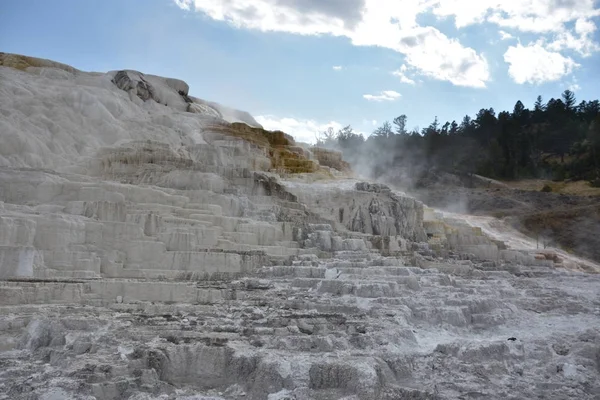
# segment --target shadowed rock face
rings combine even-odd
[[[595,399],[600,390],[600,338],[597,294],[600,275],[569,271],[563,254],[511,248],[462,220],[441,215],[413,199],[380,184],[355,180],[343,175],[343,161],[333,155],[296,146],[287,135],[253,127],[249,115],[192,98],[185,82],[128,71],[94,75],[28,57],[16,69],[0,66],[0,109],[7,117],[0,134],[0,399],[166,399],[404,399],[505,398]],[[272,168],[273,148],[293,160],[315,163],[318,173],[278,175]],[[190,101],[203,106],[189,113]],[[38,112],[29,116],[14,105]]]
[[[285,187],[277,181],[276,177],[264,175],[266,174],[255,173],[254,176],[256,191],[261,194],[266,196],[278,198],[282,200],[293,202],[297,202],[297,197],[285,189]]]
[[[369,235],[392,237],[398,236],[416,242],[425,240],[426,236],[423,227],[423,207],[421,203],[411,198],[401,196],[393,192],[386,185],[357,182],[352,186],[350,181],[347,185],[340,186],[329,184],[301,185],[293,186],[289,189],[298,197],[299,201],[308,205],[315,212],[331,220],[334,226]]]
[[[146,101],[151,99],[160,102],[154,96],[154,89],[144,78],[142,74],[131,71],[119,71],[114,77],[112,81],[118,88],[127,92],[131,91],[142,100]]]
[[[391,192],[391,190],[388,186],[381,184],[377,183],[363,182],[357,182],[355,186],[356,190],[359,191],[369,192],[376,193],[386,192],[387,193]]]

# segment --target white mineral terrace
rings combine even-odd
[[[124,71],[105,74],[80,72],[41,60],[23,71],[0,65],[0,399],[52,400],[276,399],[600,399],[600,278],[596,264],[553,250],[539,251],[528,241],[493,220],[435,212],[414,199],[381,185],[345,178],[324,181],[314,174],[282,178],[259,167],[270,163],[266,154],[247,142],[210,130],[216,120],[258,125],[248,114],[189,96],[185,82]]]

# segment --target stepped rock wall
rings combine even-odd
[[[593,399],[600,391],[597,275],[568,271],[559,256],[511,249],[462,221],[440,216],[417,201],[385,186],[353,179],[339,154],[297,145],[288,134],[263,130],[249,114],[192,97],[186,82],[125,70],[103,74],[86,72],[45,60],[0,53],[0,367],[0,399],[298,399],[432,399],[470,397],[501,398],[533,397]]]

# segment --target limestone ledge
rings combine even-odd
[[[217,399],[271,399],[285,396],[300,400],[341,398],[376,399],[440,399],[477,391],[493,399],[501,389],[513,397],[543,393],[546,397],[593,399],[598,388],[597,352],[600,333],[595,327],[594,298],[599,275],[575,274],[555,269],[518,266],[512,272],[499,265],[488,269],[483,262],[447,259],[436,268],[413,267],[408,257],[383,257],[375,253],[344,252],[328,260],[306,254],[289,265],[264,266],[256,271],[256,276],[209,282],[166,282],[126,279],[37,282],[26,280],[1,282],[0,337],[10,379],[0,380],[2,391],[13,398],[22,388],[41,396],[58,393],[64,398],[84,390],[100,400],[160,395],[208,396]],[[507,387],[504,377],[528,371]],[[45,379],[48,372],[61,380],[58,385]],[[22,374],[24,365],[41,375]],[[535,274],[537,279],[520,279],[518,274]],[[481,380],[481,370],[491,379]],[[540,379],[549,386],[534,384]]]
[[[400,235],[378,235],[374,238],[371,232],[360,229],[355,231],[337,223],[319,208],[313,211],[274,176],[250,174],[248,178],[228,181],[227,186],[236,190],[229,194],[194,188],[181,190],[177,184],[167,187],[126,184],[87,178],[79,175],[23,169],[1,169],[0,184],[4,190],[0,194],[0,251],[2,263],[0,277],[146,278],[178,279],[182,276],[200,277],[215,274],[250,274],[255,268],[269,264],[269,258],[278,259],[323,252],[383,250],[389,252],[408,251],[408,242]],[[374,194],[356,192],[366,204]],[[356,202],[351,191],[342,202]]]
[[[564,263],[552,253],[513,250],[460,220],[451,219],[384,185],[349,179],[341,154],[300,145],[282,132],[264,131],[249,114],[191,97],[186,82],[126,70],[90,74],[54,62],[0,53],[0,366],[0,399],[163,399],[354,400],[478,398],[596,398],[599,390],[597,290],[600,276],[554,268]]]

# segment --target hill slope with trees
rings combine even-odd
[[[467,115],[459,122],[453,121],[440,122],[436,117],[430,125],[422,129],[407,130],[407,115],[401,115],[379,127],[367,138],[347,126],[337,132],[330,130],[321,134],[318,140],[320,146],[342,150],[345,158],[360,172],[379,178],[391,170],[401,170],[417,184],[420,178],[433,168],[438,170],[459,174],[477,174],[496,179],[513,180],[530,178],[584,180],[595,186],[600,186],[600,104],[599,100],[577,102],[573,92],[565,89],[560,98],[552,98],[546,104],[539,95],[532,108],[528,109],[521,101],[517,101],[512,111],[497,112],[492,108],[481,108],[473,118]]]

